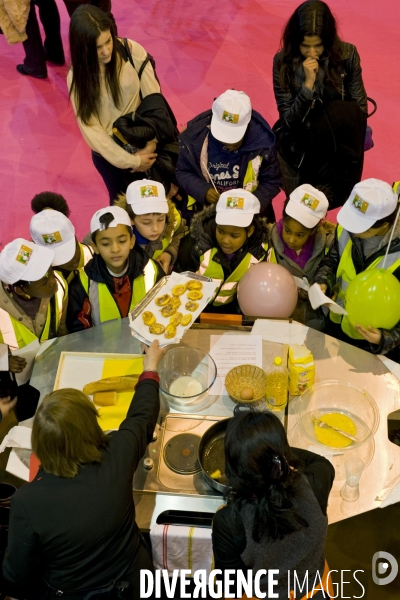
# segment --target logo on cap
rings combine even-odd
[[[144,186],[140,187],[140,193],[142,198],[153,197],[158,197],[158,191],[157,186],[147,185],[148,186]]]
[[[32,254],[33,250],[25,245],[21,245],[21,246],[15,259],[17,261],[22,264],[26,265],[28,264]]]
[[[232,209],[239,209],[243,210],[244,206],[244,198],[234,197],[227,197],[226,207]]]
[[[368,211],[369,203],[363,200],[357,195],[356,194],[352,202],[353,205],[356,209],[364,214]]]
[[[60,232],[57,231],[49,234],[42,234],[42,236],[44,243],[49,245],[61,242],[63,241]]]
[[[301,197],[300,203],[304,204],[306,207],[314,211],[316,210],[320,202],[315,198],[309,194],[306,193],[302,198]]]
[[[230,123],[237,124],[239,121],[239,114],[234,114],[224,110],[222,116],[222,120],[227,122]]]

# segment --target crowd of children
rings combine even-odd
[[[32,201],[33,215],[30,226],[31,240],[19,238],[6,245],[0,255],[0,340],[10,348],[9,371],[16,374],[25,367],[24,359],[10,354],[13,350],[24,347],[35,339],[42,341],[102,324],[107,321],[124,318],[145,296],[158,280],[172,271],[192,271],[211,278],[220,284],[205,312],[240,313],[236,292],[238,283],[249,268],[261,261],[269,261],[283,265],[300,281],[320,284],[322,290],[343,306],[347,286],[357,274],[381,264],[394,226],[395,230],[390,243],[388,270],[400,279],[400,226],[397,222],[398,197],[389,184],[370,178],[356,185],[350,197],[338,214],[339,227],[325,219],[329,204],[324,193],[307,184],[301,185],[286,198],[282,219],[275,224],[260,216],[260,202],[250,191],[234,189],[221,193],[217,202],[196,213],[189,227],[171,200],[167,198],[162,183],[148,180],[135,181],[128,186],[125,195],[120,195],[113,206],[100,209],[92,217],[86,243],[77,241],[66,201],[60,195],[47,192],[37,195]],[[376,353],[393,353],[400,344],[400,325],[389,331],[351,326],[348,319],[322,308],[312,309],[307,292],[299,284],[297,306],[292,316],[300,322]]]

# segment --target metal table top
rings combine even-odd
[[[363,460],[369,463],[362,475],[360,483],[360,500],[352,504],[343,505],[339,490],[344,483],[343,461],[338,460],[336,479],[329,499],[328,514],[330,524],[348,517],[380,506],[380,494],[386,486],[400,476],[400,449],[389,441],[387,435],[387,415],[400,407],[400,381],[390,373],[379,358],[314,330],[309,329],[304,345],[313,353],[316,363],[316,382],[332,379],[347,381],[362,389],[367,390],[377,403],[380,414],[380,423],[372,444],[364,451]],[[60,354],[64,351],[76,352],[141,353],[141,343],[132,337],[128,319],[108,322],[102,326],[56,339],[36,360],[30,384],[41,390],[41,398],[53,390]],[[165,495],[161,493],[135,493],[136,514],[139,526],[147,530],[161,511],[169,509],[214,512],[224,501],[216,499]],[[184,336],[182,343],[210,351],[210,335],[249,335],[249,331],[232,329],[226,330],[207,326],[200,328],[192,328]],[[235,404],[226,396],[219,396],[202,414],[231,416]],[[298,431],[292,405],[289,403],[288,417],[286,424],[290,444],[306,448],[308,444]],[[276,355],[282,355],[283,345],[263,340],[263,368],[267,369]]]

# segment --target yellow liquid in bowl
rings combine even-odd
[[[321,443],[327,446],[339,448],[344,448],[350,446],[354,441],[331,429],[318,427],[320,426],[314,424],[314,430],[316,439]],[[355,436],[357,432],[356,426],[353,420],[349,417],[340,413],[328,413],[318,417],[322,421],[332,426],[342,430],[344,432]]]

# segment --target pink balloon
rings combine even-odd
[[[249,268],[249,269],[239,282],[237,295],[240,308],[244,315],[263,317],[286,318],[291,316],[296,306],[298,298],[298,293],[296,284],[294,279],[290,272],[284,267],[275,263],[262,262]]]

